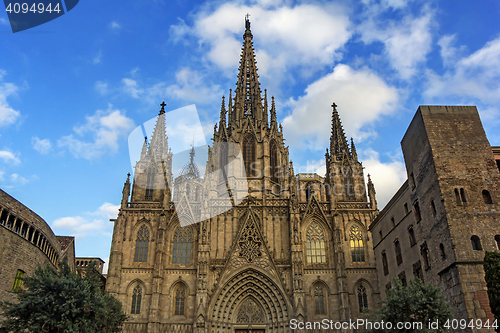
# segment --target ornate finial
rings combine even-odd
[[[194,145],[192,145],[192,148],[190,152],[190,162],[193,163],[194,161],[195,152]]]
[[[131,176],[130,171],[127,175],[127,182],[131,181],[130,180],[130,174]]]
[[[337,106],[333,101],[333,104],[331,105],[334,110],[336,110]]]
[[[160,115],[165,113],[165,109],[164,109],[167,104],[163,101],[160,105],[161,107],[160,113],[159,113]]]
[[[250,23],[249,19],[250,15],[248,12],[245,17],[245,24],[246,30],[250,30]]]

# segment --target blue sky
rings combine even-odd
[[[360,159],[375,183],[379,204],[383,207],[406,177],[399,143],[419,104],[477,105],[491,145],[500,145],[500,23],[500,2],[491,0],[425,1],[414,0],[300,1],[263,0],[226,2],[220,1],[203,2],[150,0],[114,2],[83,0],[70,12],[51,22],[19,33],[12,34],[5,11],[0,16],[0,187],[44,218],[58,235],[77,235],[76,250],[78,256],[98,256],[108,261],[112,227],[111,218],[115,218],[126,174],[132,171],[126,139],[134,128],[157,115],[161,101],[167,101],[167,111],[195,103],[208,141],[219,114],[221,99],[235,84],[244,26],[244,14],[250,13],[261,86],[276,98],[278,117],[282,124],[296,172],[324,172],[324,153],[329,141],[331,102],[337,103],[347,137],[354,137]]]

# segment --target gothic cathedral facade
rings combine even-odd
[[[150,143],[145,140],[140,160],[136,164],[133,185],[128,178],[124,186],[120,212],[115,220],[106,289],[122,302],[125,312],[130,316],[124,327],[124,332],[211,333],[277,333],[292,332],[291,321],[310,322],[323,320],[346,321],[363,317],[366,310],[375,306],[379,299],[379,294],[372,239],[367,228],[378,213],[374,187],[369,178],[366,188],[362,165],[358,160],[354,143],[348,144],[335,104],[333,103],[330,146],[325,155],[327,171],[326,175],[295,173],[276,113],[274,97],[268,108],[267,91],[262,94],[258,78],[250,24],[247,19],[236,90],[230,93],[228,103],[222,102],[219,125],[214,130],[213,145],[208,152],[207,170],[221,168],[231,157],[231,151],[215,151],[216,143],[230,143],[240,147],[244,161],[242,167],[246,172],[232,175],[234,181],[249,184],[247,193],[229,192],[231,200],[219,200],[220,193],[227,192],[227,180],[202,177],[192,160],[177,178],[172,176],[172,158],[165,130],[164,105],[161,110]],[[181,227],[180,215],[200,222]],[[211,202],[209,216],[200,216],[207,205],[207,199]],[[230,206],[239,195],[240,204]]]

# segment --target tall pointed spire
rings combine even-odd
[[[276,114],[275,103],[274,96],[272,96],[272,100],[270,113],[271,115],[270,123],[270,127],[273,128],[277,129],[277,119]]]
[[[351,138],[351,155],[353,160],[356,161],[358,160],[357,153],[354,143],[352,136]]]
[[[166,134],[165,117],[165,109],[166,103],[163,101],[161,105],[161,109],[159,113],[155,127],[153,131],[151,142],[148,151],[148,155],[153,158],[158,159],[162,159],[164,150],[168,149],[168,147],[164,147],[165,143]]]
[[[258,79],[257,69],[255,56],[252,39],[253,37],[250,28],[249,14],[245,18],[245,25],[246,29],[243,38],[244,38],[240,62],[237,85],[235,92],[235,108],[238,112],[234,115],[236,121],[243,118],[252,117],[253,119],[262,120],[262,100],[260,86]]]
[[[221,130],[226,127],[226,115],[225,100],[225,96],[222,96],[222,100],[220,113],[219,130]]]
[[[141,152],[140,160],[144,160],[146,158],[147,150],[147,144],[148,144],[147,140],[147,136],[145,136],[144,141]]]
[[[342,124],[337,110],[337,106],[334,102],[332,105],[333,110],[332,111],[332,128],[330,142],[330,153],[332,158],[336,157],[340,159],[345,151],[349,156],[349,149],[346,137],[345,136]]]

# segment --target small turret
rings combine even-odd
[[[368,184],[367,182],[368,188],[368,194],[370,202],[371,208],[375,210],[377,210],[377,205],[376,196],[375,198],[376,193],[373,182],[371,181],[370,174],[368,174]]]
[[[122,193],[121,209],[127,208],[128,199],[130,194],[130,189],[131,185],[130,180],[130,173],[127,174],[127,179],[124,185]]]

